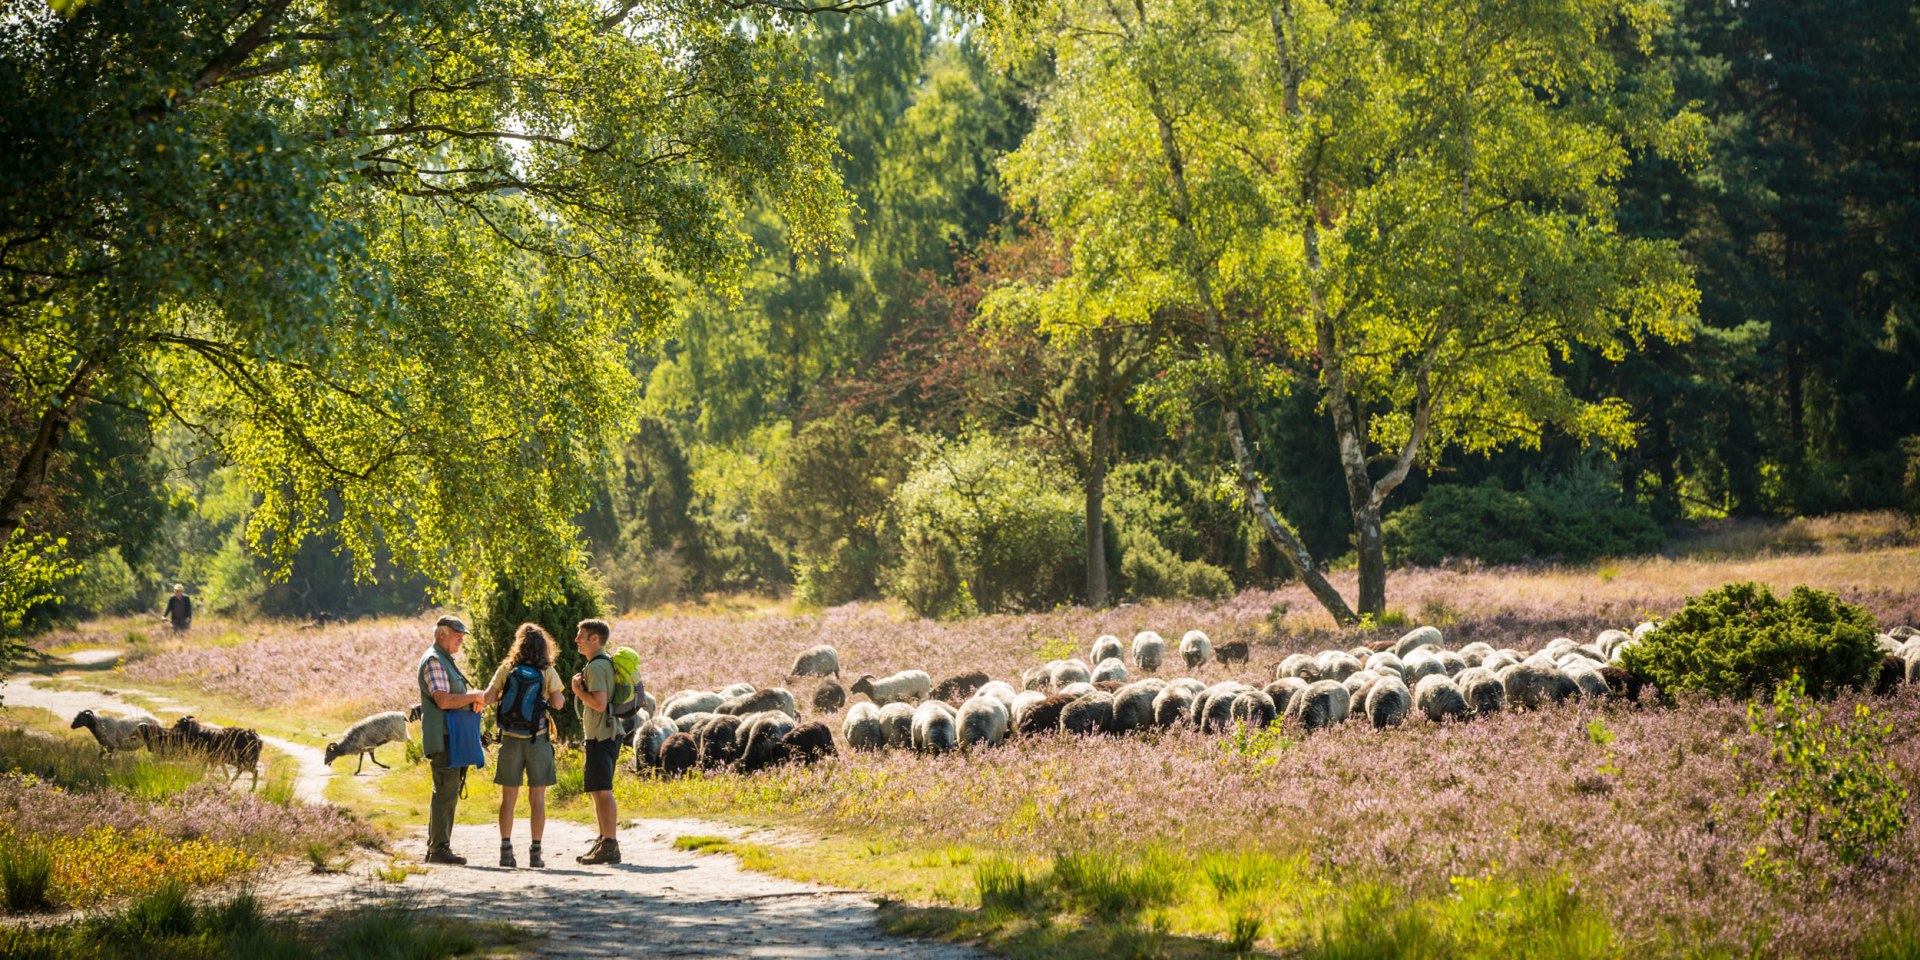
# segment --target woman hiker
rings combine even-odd
[[[544,868],[542,853],[546,790],[556,783],[556,761],[547,711],[561,709],[564,704],[564,684],[552,664],[552,643],[542,628],[530,622],[518,627],[514,639],[485,692],[487,704],[496,704],[496,719],[501,738],[495,768],[494,782],[502,788],[498,819],[501,841],[500,866],[516,867],[511,838],[516,801],[523,780],[529,791],[531,845],[529,851],[529,867]]]

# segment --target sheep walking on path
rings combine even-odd
[[[358,755],[359,761],[354,775],[359,776],[368,758],[382,769],[392,769],[377,759],[376,748],[389,743],[410,743],[405,713],[390,711],[369,716],[356,723],[345,732],[339,741],[326,744],[323,761],[330,766],[335,759],[349,755]]]

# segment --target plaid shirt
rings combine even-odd
[[[451,693],[450,681],[445,667],[437,657],[429,660],[426,666],[426,678],[429,691],[440,693]]]

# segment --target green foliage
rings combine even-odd
[[[36,845],[9,842],[0,846],[0,895],[9,911],[19,912],[51,909],[52,860],[48,853]]]
[[[0,543],[0,679],[10,673],[16,658],[28,650],[21,640],[27,632],[29,614],[39,605],[60,602],[59,585],[76,571],[77,565],[62,555],[67,541],[44,534],[31,536],[17,530]]]
[[[552,591],[537,591],[502,575],[494,574],[476,594],[472,632],[463,649],[471,684],[485,685],[511,646],[513,637],[521,623],[534,623],[542,627],[552,642],[553,666],[564,682],[583,667],[585,662],[573,643],[579,621],[605,616],[605,609],[598,585],[580,570],[568,569]],[[582,719],[576,709],[549,712],[562,739],[579,737]]]
[[[1583,902],[1568,881],[1557,877],[1541,880],[1516,880],[1490,875],[1454,878],[1452,895],[1441,900],[1407,903],[1389,887],[1363,883],[1342,901],[1337,916],[1321,930],[1301,954],[1309,960],[1394,960],[1413,956],[1438,960],[1611,960],[1620,950],[1604,913]]]
[[[1052,879],[1065,904],[1093,916],[1108,918],[1129,916],[1141,910],[1169,902],[1180,888],[1190,867],[1185,858],[1156,846],[1134,855],[1102,850],[1057,853],[1052,861]]]
[[[1120,556],[1113,584],[1117,595],[1131,599],[1217,597],[1230,595],[1235,587],[1229,571],[1244,571],[1258,536],[1235,503],[1197,480],[1177,463],[1156,460],[1118,465],[1109,476],[1108,514],[1114,527],[1112,538]]]
[[[1880,855],[1905,832],[1907,793],[1886,754],[1891,725],[1877,721],[1867,703],[1856,704],[1852,720],[1844,725],[1827,723],[1824,710],[1805,695],[1798,675],[1775,686],[1770,711],[1756,701],[1748,705],[1748,730],[1769,743],[1765,766],[1752,757],[1742,763],[1748,791],[1762,795],[1761,812],[1774,845],[1762,843],[1745,865],[1752,874],[1775,884],[1796,885],[1823,863],[1819,853],[1828,851],[1841,866],[1853,866]]]
[[[1285,735],[1277,721],[1265,729],[1250,729],[1244,721],[1236,721],[1230,735],[1218,741],[1215,745],[1224,763],[1254,768],[1269,767],[1277,763],[1282,752],[1293,745],[1293,741]]]
[[[1083,505],[1061,478],[1031,455],[1011,449],[988,434],[971,438],[934,446],[924,453],[893,499],[891,515],[903,562],[891,579],[889,591],[923,616],[946,617],[981,612],[1040,609],[1070,602],[1080,594],[1084,580]]]
[[[976,865],[974,875],[981,909],[990,916],[1025,915],[1040,915],[1048,906],[1047,886],[1044,880],[1033,876],[1023,862],[994,856]]]
[[[804,425],[786,446],[773,474],[772,483],[754,497],[755,515],[771,534],[791,544],[797,557],[798,593],[804,600],[825,606],[878,596],[887,553],[882,537],[888,507],[895,490],[906,480],[918,448],[911,434],[895,422],[880,423],[862,415],[839,414]]]
[[[1420,501],[1389,516],[1383,527],[1388,559],[1394,563],[1433,567],[1451,558],[1470,558],[1493,564],[1513,564],[1528,560],[1556,559],[1571,562],[1655,552],[1664,542],[1663,530],[1649,515],[1625,504],[1590,471],[1560,483],[1530,484],[1523,492],[1509,492],[1492,480],[1474,486],[1450,485],[1431,487]]]
[[[1835,594],[1798,585],[1784,601],[1761,583],[1733,583],[1689,599],[1683,608],[1622,654],[1623,665],[1654,683],[1666,697],[1681,692],[1744,697],[1771,689],[1797,675],[1812,696],[1829,696],[1843,688],[1859,688],[1874,677],[1881,660],[1873,617],[1860,607],[1840,601]]]

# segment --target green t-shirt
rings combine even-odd
[[[583,725],[583,737],[589,741],[616,739],[620,734],[620,724],[606,712],[596,710],[582,697]],[[603,657],[596,657],[588,662],[583,670],[585,687],[591,693],[605,693],[610,697],[615,684],[614,668],[610,659]]]

